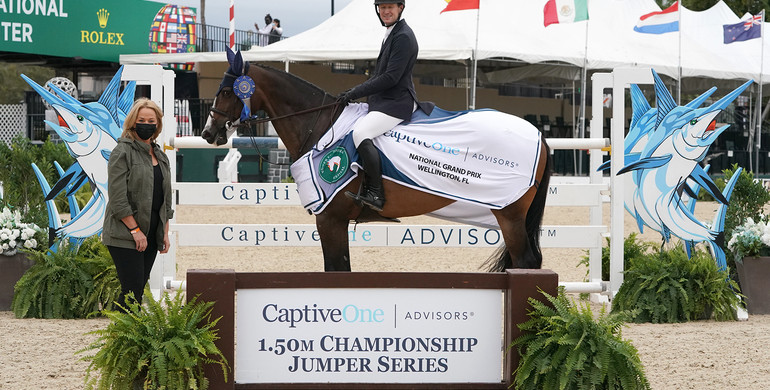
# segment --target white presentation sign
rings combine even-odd
[[[237,293],[236,313],[236,359],[235,382],[242,383],[497,383],[502,382],[503,347],[503,294],[501,290],[477,289],[419,289],[355,288],[324,289],[309,288],[305,289],[239,289]]]

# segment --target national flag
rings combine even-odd
[[[744,41],[761,37],[762,21],[764,15],[756,15],[744,21],[734,24],[723,25],[724,33],[724,44],[728,44],[733,42]]]
[[[570,23],[589,19],[588,16],[587,0],[548,0],[544,7],[544,26],[557,23]]]
[[[472,9],[479,9],[480,0],[447,0],[448,4],[446,8],[440,12],[442,13],[449,11],[469,10]]]
[[[667,9],[642,15],[633,30],[641,33],[660,34],[679,31],[679,17],[678,13],[679,9],[679,2],[677,1]]]

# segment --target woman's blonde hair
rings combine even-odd
[[[159,106],[154,101],[143,97],[136,100],[126,117],[123,124],[123,128],[122,137],[130,138],[136,140],[141,140],[135,133],[135,127],[139,111],[143,108],[151,108],[155,113],[157,121],[157,127],[155,132],[151,138],[152,142],[161,134],[163,125],[162,124],[163,113]]]

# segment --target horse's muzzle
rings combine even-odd
[[[214,144],[217,146],[223,145],[223,144],[227,143],[227,137],[224,135],[225,131],[213,132],[209,129],[204,129],[201,134],[201,137],[205,140],[210,144]]]

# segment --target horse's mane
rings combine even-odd
[[[257,66],[263,69],[277,74],[282,76],[286,76],[291,79],[299,83],[303,84],[320,92],[324,94],[329,94],[328,92],[314,84],[293,74],[265,65],[261,64],[256,64],[252,63],[251,65]]]

